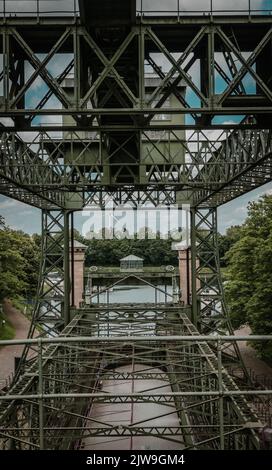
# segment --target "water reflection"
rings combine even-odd
[[[113,287],[112,289],[101,292],[104,289],[100,287],[100,291],[92,298],[92,303],[122,303],[126,304],[133,303],[165,303],[173,301],[171,295],[172,293],[172,286],[168,285],[169,286],[159,285],[157,287],[158,289],[148,285],[122,285],[118,285]]]

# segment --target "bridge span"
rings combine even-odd
[[[0,52],[3,59],[0,63],[0,193],[40,209],[42,218],[42,252],[39,282],[30,331],[20,363],[11,384],[0,396],[0,449],[68,449],[91,448],[118,439],[133,447],[141,446],[143,435],[155,440],[150,444],[185,449],[258,449],[263,446],[264,428],[271,418],[271,390],[254,388],[242,361],[238,345],[241,338],[234,337],[221,279],[217,234],[217,207],[272,180],[271,141],[272,94],[271,65],[272,18],[270,9],[246,7],[232,12],[217,9],[215,0],[206,11],[193,11],[176,1],[173,9],[157,11],[150,3],[127,0],[73,1],[69,10],[66,2],[33,0],[34,8],[25,11],[19,2],[0,1]],[[87,207],[103,213],[110,203],[119,210],[186,208],[189,222],[190,254],[187,247],[180,259],[184,303],[87,305],[75,309],[74,234],[74,214]],[[152,411],[143,418],[134,410],[148,403]],[[120,409],[128,404],[131,417],[121,418]],[[250,337],[251,341],[269,341],[271,337]],[[13,341],[2,341],[0,346],[8,346]],[[268,414],[260,413],[267,403]],[[40,338],[32,337],[38,329]]]
[[[258,430],[263,427],[254,410],[252,398],[239,389],[227,368],[222,365],[222,355],[226,353],[234,337],[219,337],[201,336],[188,317],[188,309],[174,305],[147,305],[131,306],[114,304],[75,311],[73,319],[57,338],[28,339],[28,360],[18,379],[5,395],[1,396],[0,442],[3,449],[65,449],[92,448],[106,449],[113,439],[121,440],[143,436],[155,439],[161,449],[175,448],[194,449],[258,449],[260,445]],[[147,404],[153,405],[151,415],[140,416],[135,413],[127,423],[119,409],[125,411],[127,405],[137,407]],[[134,385],[129,392],[124,385],[129,380]],[[230,369],[233,359],[230,351],[228,360]],[[97,417],[99,406],[105,411]],[[7,340],[3,345],[13,343]],[[109,387],[114,381],[115,387]]]

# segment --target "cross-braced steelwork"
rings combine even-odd
[[[0,148],[0,193],[42,209],[42,259],[38,291],[29,338],[39,334],[42,339],[28,339],[13,385],[0,398],[0,448],[37,449],[99,448],[114,439],[129,440],[132,449],[135,436],[149,436],[153,447],[182,449],[257,449],[263,446],[259,432],[271,417],[270,390],[244,390],[245,382],[230,372],[238,368],[247,377],[235,338],[231,336],[232,330],[225,302],[218,257],[216,211],[218,206],[271,180],[271,131],[272,97],[270,65],[271,61],[272,18],[267,9],[253,10],[251,4],[234,14],[217,10],[215,0],[204,16],[177,1],[171,11],[154,11],[148,2],[102,0],[98,3],[83,0],[67,2],[34,1],[29,13],[14,3],[1,1],[0,36],[0,113],[1,125]],[[133,209],[190,204],[191,216],[190,243],[191,259],[187,258],[187,292],[185,305],[166,292],[165,303],[120,305],[101,304],[97,295],[91,296],[92,304],[74,308],[74,266],[73,213],[87,206],[104,210],[109,202]],[[138,403],[144,408],[144,418],[137,415]],[[128,406],[122,420],[119,404]],[[103,406],[107,408],[113,419],[106,420]],[[262,423],[256,415],[261,410]]]
[[[185,309],[180,307],[159,307],[150,305],[149,309],[114,305],[110,308],[96,308],[79,312],[58,338],[28,340],[39,358],[28,363],[17,382],[1,400],[1,411],[0,431],[2,446],[6,448],[33,449],[37,448],[62,449],[84,447],[93,449],[108,437],[123,438],[135,436],[153,436],[160,440],[161,447],[166,442],[183,449],[259,449],[258,431],[263,426],[254,411],[254,396],[261,400],[263,396],[271,396],[271,390],[240,391],[222,364],[222,352],[226,342],[234,341],[235,337],[220,337],[201,336],[189,320]],[[152,403],[156,405],[156,415],[130,421],[116,422],[106,415],[102,418],[98,412],[99,407],[106,405],[111,412],[109,416],[120,413],[120,404],[131,405],[139,404],[143,407]],[[135,385],[134,392],[120,392],[120,384],[131,379]],[[142,326],[152,320],[153,327],[148,330]],[[101,330],[100,314],[105,325]],[[132,336],[127,336],[129,323]],[[245,394],[250,398],[251,406],[245,398]],[[118,389],[112,388],[112,380]],[[209,342],[216,347],[209,347]]]

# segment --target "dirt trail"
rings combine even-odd
[[[0,349],[0,388],[5,387],[5,382],[8,376],[14,372],[14,367],[15,357],[21,356],[24,346],[18,345],[10,346],[4,347]],[[11,302],[7,300],[4,303],[4,312],[9,321],[12,325],[15,331],[14,339],[23,339],[27,338],[28,333],[30,325],[30,321],[18,310],[12,306]]]
[[[256,352],[253,348],[244,341],[238,343],[241,353],[242,357],[247,368],[251,369],[255,375],[259,377],[262,383],[262,376],[272,383],[272,368],[263,361],[257,357]],[[251,335],[251,330],[249,326],[244,326],[234,332],[236,336]]]

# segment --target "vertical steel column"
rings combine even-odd
[[[197,260],[196,251],[197,251],[196,242],[196,217],[195,210],[193,207],[191,210],[191,294],[192,298],[191,302],[192,306],[192,321],[195,326],[197,326],[198,319],[198,315],[197,310],[198,310],[197,295],[197,287],[196,278],[197,274],[196,272],[197,268],[196,264]]]
[[[215,73],[214,64],[214,55],[215,57],[214,48],[214,29],[211,25],[208,36],[208,83],[209,81],[208,88],[208,95],[210,106],[213,106],[214,97],[215,93],[215,84],[214,71]]]
[[[40,450],[44,450],[44,418],[43,397],[43,378],[42,374],[43,370],[42,349],[42,344],[41,340],[39,340],[38,349],[38,370],[39,378],[38,383],[39,405],[39,434]]]
[[[75,302],[75,295],[74,276],[74,212],[71,212],[71,305],[74,306]]]
[[[80,37],[78,34],[77,28],[75,28],[73,32],[73,37],[74,59],[74,102],[76,107],[80,107],[81,89],[81,62],[80,41]]]
[[[145,31],[143,27],[141,25],[140,30],[138,36],[138,50],[139,72],[139,103],[141,108],[142,108],[144,103],[145,97],[145,72],[144,68],[145,54]]]
[[[223,392],[222,381],[222,347],[221,340],[218,340],[217,345],[217,350],[218,372],[218,390],[220,395],[219,396],[219,422],[220,442],[220,450],[224,450],[224,398],[222,392]]]
[[[10,37],[8,32],[6,28],[5,27],[3,34],[3,91],[5,103],[5,106],[9,108],[9,76],[10,62],[9,64],[10,56]]]
[[[63,248],[64,252],[64,305],[64,325],[66,326],[70,321],[70,251],[69,228],[69,212],[65,210],[64,215],[64,244]]]
[[[138,38],[138,55],[139,79],[138,83],[139,91],[139,108],[142,109],[145,105],[145,64],[144,66],[145,58],[145,29],[141,26],[139,31]],[[139,156],[141,162],[143,158],[143,132],[139,130]],[[145,180],[146,176],[146,166],[140,165],[139,170],[139,176],[140,180]]]

